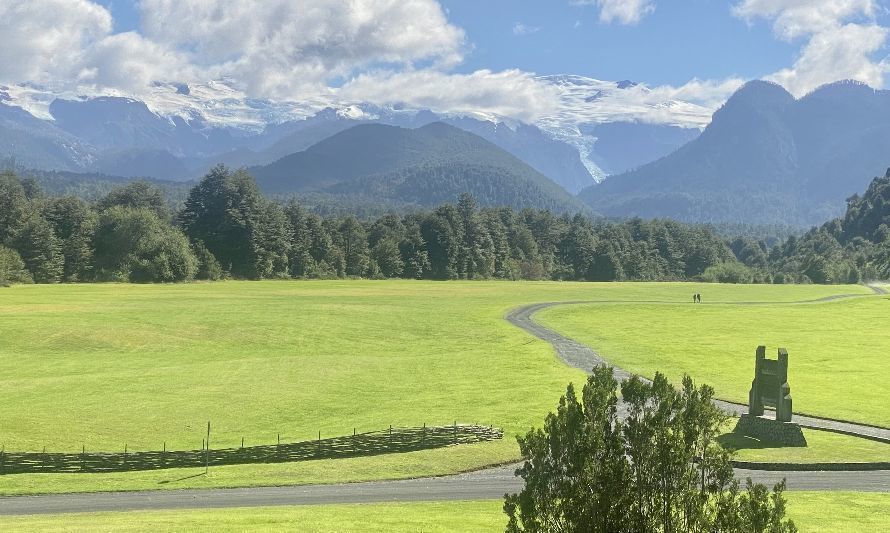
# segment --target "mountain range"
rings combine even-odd
[[[63,172],[54,178],[57,187],[77,173],[112,176],[110,183],[135,176],[185,181],[199,177],[216,164],[251,168],[267,191],[277,194],[315,195],[329,204],[357,205],[380,202],[388,206],[422,206],[457,195],[461,186],[483,197],[486,205],[547,206],[562,212],[579,210],[574,194],[592,211],[610,217],[665,217],[694,222],[772,224],[801,227],[817,224],[842,213],[845,200],[890,164],[890,93],[853,82],[830,83],[798,99],[776,84],[759,81],[747,83],[704,123],[702,107],[675,101],[662,102],[645,87],[629,81],[606,82],[573,76],[548,77],[564,102],[559,111],[530,124],[492,116],[444,114],[425,110],[380,107],[364,103],[324,107],[305,113],[289,104],[246,99],[225,85],[194,86],[158,85],[156,94],[144,101],[121,96],[55,97],[33,88],[0,86],[0,157],[9,166]],[[665,120],[645,122],[656,115]]]
[[[579,196],[596,211],[608,216],[670,217],[679,220],[701,222],[745,222],[753,224],[789,224],[799,226],[818,224],[843,212],[846,198],[863,189],[874,176],[883,175],[890,162],[890,91],[876,90],[858,82],[840,82],[824,86],[797,100],[780,85],[755,80],[741,88],[714,114],[713,119],[701,135],[669,155],[636,169],[609,178],[582,191]]]
[[[698,126],[708,111],[686,103],[652,99],[651,104],[629,106],[630,94],[648,90],[630,82],[607,82],[574,76],[545,78],[558,89],[562,104],[558,111],[531,124],[493,115],[436,113],[421,109],[386,108],[364,103],[346,103],[324,107],[315,103],[272,102],[247,98],[222,82],[194,86],[159,83],[141,100],[119,95],[87,96],[54,93],[34,86],[0,86],[0,159],[25,168],[182,180],[197,178],[218,162],[237,167],[267,164],[358,124],[374,123],[416,128],[439,120],[476,134],[505,149],[574,194],[611,173],[635,167],[676,148],[699,132]],[[650,124],[638,121],[657,108],[678,109],[676,124]],[[596,128],[614,121],[628,126],[622,132]],[[621,150],[628,135],[640,149]],[[598,144],[609,148],[597,151]]]

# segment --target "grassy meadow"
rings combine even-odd
[[[835,463],[842,462],[849,463],[890,462],[890,445],[881,442],[819,430],[803,429],[803,434],[807,441],[807,447],[784,447],[762,442],[756,439],[729,432],[721,436],[718,441],[725,447],[736,450],[735,458],[740,461],[798,463]]]
[[[98,513],[0,518],[0,525],[7,532],[27,531],[62,532],[88,530],[114,532],[200,531],[231,532],[279,530],[297,530],[308,533],[385,532],[503,532],[506,522],[501,500],[369,504],[161,511],[117,513]],[[787,492],[788,514],[802,532],[811,533],[846,531],[887,531],[890,527],[890,517],[885,511],[890,505],[890,493],[826,492]]]
[[[861,324],[851,338],[837,339],[853,319],[879,321],[888,301],[877,297],[795,306],[778,303],[817,299],[838,294],[870,294],[861,286],[747,286],[676,284],[359,281],[272,281],[169,285],[96,284],[92,285],[18,286],[0,290],[0,445],[11,451],[123,450],[198,449],[210,419],[212,447],[275,443],[309,439],[396,426],[474,422],[504,427],[507,436],[499,442],[388,456],[286,464],[218,467],[207,476],[193,477],[194,469],[114,474],[49,474],[0,476],[0,494],[134,489],[297,484],[409,477],[452,473],[518,459],[515,435],[539,424],[571,380],[579,384],[585,376],[558,361],[549,345],[508,324],[502,317],[512,308],[533,302],[593,300],[601,305],[557,308],[539,317],[585,342],[583,334],[618,333],[621,343],[604,346],[597,336],[588,341],[617,363],[640,370],[663,368],[676,378],[682,369],[714,384],[722,395],[732,396],[725,374],[739,377],[738,389],[747,391],[756,343],[782,342],[791,351],[792,387],[797,408],[840,416],[861,403],[859,420],[881,422],[881,385],[875,380],[848,398],[832,394],[818,404],[807,383],[823,383],[827,368],[806,359],[826,360],[825,352],[802,348],[792,341],[819,333],[826,348],[833,341],[833,371],[847,370],[839,361],[853,356],[873,372],[888,368],[869,350],[878,350],[886,338]],[[733,363],[717,373],[711,351],[688,349],[724,340],[728,330],[735,336],[723,360]],[[702,292],[707,302],[778,302],[768,306],[702,305],[690,304],[692,292]],[[643,338],[652,340],[652,357],[627,357]],[[723,312],[689,337],[687,320],[699,321]],[[829,333],[795,319],[801,312],[836,334]],[[664,304],[613,304],[617,301],[658,301]],[[746,336],[733,312],[741,314],[749,328]],[[660,311],[642,319],[648,309]],[[852,373],[844,382],[857,383]]]
[[[789,380],[795,411],[810,414],[890,427],[890,382],[883,378],[890,369],[890,337],[886,333],[890,324],[890,296],[848,299],[803,305],[732,305],[709,289],[702,291],[705,304],[697,305],[616,303],[612,304],[566,306],[545,310],[536,317],[538,321],[594,348],[610,362],[647,377],[659,370],[675,381],[687,372],[698,381],[711,384],[720,398],[746,403],[753,375],[754,355],[757,344],[767,345],[767,356],[775,359],[777,347],[786,347],[789,353]]]

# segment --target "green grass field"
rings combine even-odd
[[[890,445],[866,439],[848,436],[825,431],[804,429],[803,433],[807,441],[807,447],[780,447],[751,438],[730,433],[721,436],[720,441],[723,446],[737,450],[735,457],[738,461],[760,462],[807,463],[841,462],[856,463],[881,462],[890,462]]]
[[[298,530],[304,532],[429,532],[492,532],[503,531],[506,521],[500,500],[457,502],[279,507],[118,513],[106,513],[0,518],[0,527],[8,532],[29,531],[59,532],[84,530],[116,532],[165,531],[200,531],[230,532],[281,530]],[[887,531],[890,527],[890,516],[886,511],[890,503],[890,494],[881,493],[825,492],[788,492],[787,497],[789,502],[788,513],[803,533],[850,531]]]
[[[387,427],[472,421],[504,427],[507,436],[500,442],[390,456],[272,465],[254,465],[214,468],[209,476],[187,478],[194,470],[104,474],[55,474],[0,476],[0,493],[11,494],[68,491],[295,484],[407,477],[450,473],[517,459],[515,435],[541,423],[569,382],[583,382],[584,375],[559,363],[549,346],[503,321],[506,311],[526,303],[569,300],[682,302],[674,306],[656,306],[683,314],[693,291],[701,291],[710,302],[784,302],[815,299],[836,294],[869,294],[860,286],[699,286],[688,284],[607,284],[482,282],[340,281],[285,282],[281,281],[170,285],[112,285],[15,286],[0,292],[0,445],[14,451],[79,451],[84,444],[89,450],[131,450],[199,448],[209,419],[213,422],[212,445],[218,447],[256,444],[308,439]],[[724,307],[724,311],[756,309],[767,313],[753,331],[776,326],[770,313],[777,309],[830,313],[823,324],[846,321],[849,309],[888,304],[871,296],[853,301],[803,306]],[[803,394],[807,378],[796,374],[811,370],[789,341],[796,406],[812,404]],[[761,339],[744,340],[737,371],[749,382],[754,347]],[[878,346],[883,336],[858,334],[857,354],[874,367],[879,362],[861,350]],[[605,304],[598,308],[571,307],[559,311],[631,314],[631,307]],[[835,396],[825,407],[842,412],[848,404]],[[616,319],[623,330],[651,331]],[[698,369],[709,364],[692,358],[687,369]],[[859,391],[873,399],[879,384]],[[700,306],[693,311],[705,314],[722,306]],[[682,331],[668,338],[685,340]],[[725,382],[713,379],[720,392]]]
[[[720,398],[746,403],[752,377],[755,347],[759,344],[768,345],[768,356],[774,358],[777,347],[787,347],[790,358],[789,378],[795,411],[885,426],[890,426],[890,382],[877,376],[886,376],[889,368],[890,338],[886,333],[890,320],[890,297],[870,297],[803,305],[731,305],[709,289],[703,291],[705,301],[716,305],[632,304],[625,303],[567,306],[545,310],[536,317],[538,321],[592,347],[614,364],[645,376],[661,371],[674,381],[687,372],[698,381],[712,384]]]

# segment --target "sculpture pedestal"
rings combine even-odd
[[[768,417],[743,414],[732,432],[757,439],[762,442],[792,447],[806,447],[807,443],[800,427],[792,422],[781,422]]]

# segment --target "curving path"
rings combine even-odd
[[[552,302],[533,304],[518,308],[507,314],[506,321],[551,344],[560,358],[569,366],[588,372],[596,366],[608,364],[600,355],[589,347],[540,324],[533,319],[533,315],[542,310],[556,306],[601,303],[640,303],[632,301],[621,302],[617,301],[602,302],[590,301],[572,301],[568,302]],[[852,422],[812,416],[795,413],[794,421],[803,427],[825,430],[880,441],[890,444],[890,429]],[[718,400],[715,403],[727,412],[739,415],[747,412],[747,405]],[[788,303],[813,303],[858,297],[860,295],[838,295],[810,301]],[[614,376],[620,381],[627,379],[632,375],[629,371],[615,367]],[[741,302],[740,305],[760,305],[760,302]],[[877,294],[879,288],[870,286]],[[653,302],[647,303],[677,303],[675,302]]]
[[[502,498],[505,493],[519,491],[523,483],[513,475],[518,465],[513,464],[457,475],[407,480],[304,486],[142,491],[129,492],[0,497],[0,516],[87,512],[296,505],[465,500]],[[735,470],[739,479],[750,477],[756,482],[772,485],[785,477],[789,490],[832,490],[890,492],[890,470],[832,472]],[[553,306],[600,302],[578,302],[535,303],[511,311],[506,318],[512,324],[551,344],[560,358],[567,364],[585,371],[605,362],[594,350],[535,322],[532,317],[538,311]],[[795,414],[797,422],[804,426],[840,432],[890,442],[890,429]],[[746,406],[720,401],[720,406],[731,412],[740,412]],[[616,367],[615,374],[618,379],[626,379],[631,374]],[[856,296],[846,295],[799,303],[812,303]],[[887,294],[882,288],[871,286],[877,294]],[[742,302],[748,305],[758,305],[763,302]],[[610,302],[615,303],[641,303],[637,302]]]

